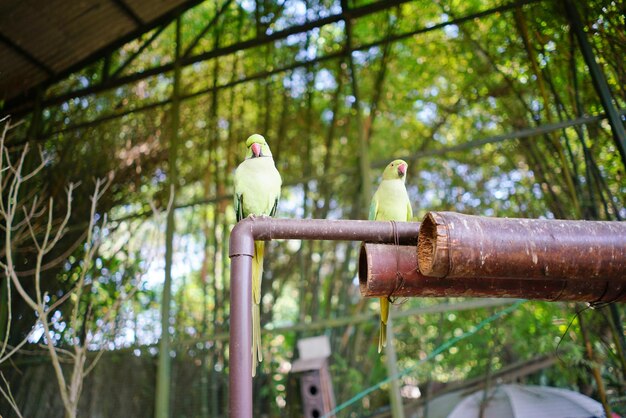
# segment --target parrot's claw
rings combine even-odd
[[[249,214],[251,215],[248,215],[248,218],[254,221],[256,219],[267,219],[272,217],[264,214],[260,215]]]

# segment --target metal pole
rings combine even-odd
[[[252,402],[251,325],[251,262],[254,251],[254,240],[289,239],[334,240],[363,241],[382,243],[398,242],[408,245],[416,245],[419,223],[370,221],[301,219],[280,219],[265,217],[256,217],[243,219],[231,230],[229,254],[231,261],[230,283],[231,295],[229,362],[229,417],[234,418],[252,418]]]
[[[229,390],[230,417],[252,417],[252,386],[251,331],[251,265],[252,255],[235,255],[231,259],[230,316],[229,372],[229,379],[230,383]]]
[[[582,22],[577,9],[572,0],[564,0],[565,9],[572,28],[576,36],[585,61],[589,69],[593,84],[599,96],[610,123],[614,140],[617,148],[621,156],[623,164],[626,165],[626,134],[623,123],[617,110],[614,105],[612,96],[607,82],[603,72],[596,60],[591,46],[584,31]]]

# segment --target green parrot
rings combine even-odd
[[[244,160],[237,168],[234,175],[234,205],[237,221],[249,216],[275,215],[281,189],[282,179],[275,166],[271,151],[264,137],[258,134],[253,134],[246,141],[247,152]],[[255,241],[255,249],[252,261],[252,376],[256,376],[256,367],[258,362],[262,361],[260,315],[261,289],[261,283],[263,268],[264,241]]]
[[[386,221],[410,221],[413,215],[411,205],[405,185],[406,175],[408,164],[404,161],[399,159],[393,161],[387,165],[383,172],[382,180],[372,199],[369,214],[369,220]],[[388,297],[380,297],[380,328],[378,350],[379,354],[386,345],[387,324],[389,312],[389,301]]]

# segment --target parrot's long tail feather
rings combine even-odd
[[[252,377],[256,377],[256,370],[258,362],[256,344],[256,335],[258,332],[255,325],[257,308],[258,305],[252,304],[252,310],[251,308],[252,316],[252,345],[251,349],[252,359]]]
[[[389,300],[385,297],[380,297],[380,328],[379,337],[378,352],[380,353],[383,347],[386,347],[387,333],[387,325],[389,313]]]
[[[261,296],[261,282],[263,270],[264,241],[255,241],[255,247],[254,256],[252,262],[252,293],[253,303],[260,304]]]
[[[256,304],[252,304],[252,350],[251,348],[252,356],[252,377],[255,377],[256,373],[256,369],[258,364],[262,359],[259,355],[260,351],[259,344],[260,346],[260,306]]]
[[[260,329],[261,331],[260,320],[260,305],[254,303],[253,308],[252,316],[253,320],[253,327],[255,330],[255,334],[256,340],[253,345],[256,349],[256,355],[259,362],[261,362],[263,359],[261,347],[261,334]]]
[[[252,262],[252,364],[252,376],[255,376],[257,363],[262,361],[261,338],[260,312],[261,292],[261,284],[263,269],[264,241],[255,241],[255,250]]]

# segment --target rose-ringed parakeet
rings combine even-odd
[[[271,151],[264,137],[258,134],[253,134],[246,141],[247,150],[245,159],[237,168],[234,175],[234,204],[237,222],[250,215],[255,216],[267,215],[272,217],[276,212],[282,182],[281,177],[275,166]],[[257,363],[262,361],[260,314],[261,290],[261,283],[263,267],[264,241],[256,241],[254,255],[252,261],[252,375],[255,376]]]
[[[386,166],[383,172],[382,180],[372,199],[369,214],[369,220],[386,221],[410,221],[412,218],[412,209],[405,185],[406,174],[408,166],[406,162],[402,160],[394,160]],[[379,354],[386,344],[387,324],[389,312],[389,301],[388,297],[380,297],[380,328],[378,350]]]

